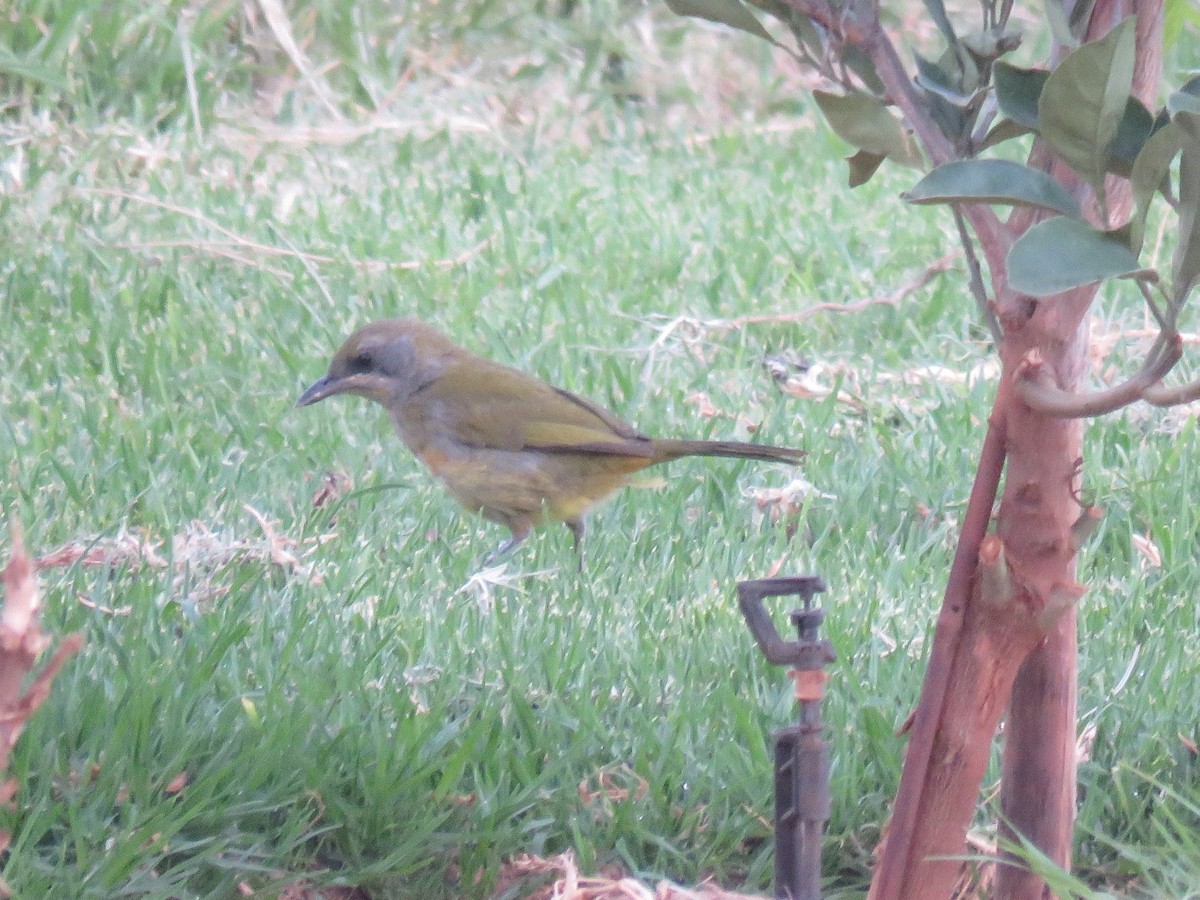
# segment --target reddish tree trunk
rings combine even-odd
[[[1032,318],[1021,327],[1012,326],[1002,354],[1005,372],[992,417],[1005,423],[1002,440],[1009,466],[1004,505],[1010,527],[975,544],[976,533],[965,526],[960,551],[973,552],[974,576],[964,599],[948,589],[944,615],[961,607],[961,625],[953,635],[940,624],[893,818],[870,895],[874,899],[939,900],[950,897],[960,879],[966,832],[976,807],[978,792],[990,755],[992,739],[1023,661],[1055,625],[1055,619],[1079,594],[1070,575],[1074,553],[1071,530],[1079,511],[1074,496],[1080,430],[1077,423],[1059,419],[1030,426],[1030,412],[1014,399],[1010,380],[1028,348],[1022,340],[1043,336]],[[1061,361],[1063,344],[1043,346],[1048,365]],[[989,513],[995,493],[972,496],[972,508],[981,505]],[[925,761],[917,756],[927,734],[931,736]]]
[[[1004,259],[1011,242],[1033,224],[1037,215],[1020,209],[1001,230],[980,233],[1004,327],[1002,380],[939,622],[893,813],[870,894],[871,900],[940,900],[952,896],[962,865],[950,857],[961,856],[998,721],[1009,703],[1002,792],[1003,834],[1025,836],[1061,866],[1069,866],[1074,815],[1076,635],[1074,605],[1083,592],[1075,580],[1082,423],[1036,413],[1017,399],[1011,383],[1020,366],[1036,352],[1043,375],[1064,391],[1077,392],[1086,374],[1087,313],[1096,289],[1090,286],[1038,302],[1010,294]],[[1136,12],[1139,20],[1135,92],[1144,98],[1160,79],[1162,0],[1096,0],[1087,39],[1099,38],[1123,17]],[[1004,866],[998,875],[996,897],[1005,900],[1033,900],[1046,895],[1043,880],[1016,866]],[[1006,477],[996,536],[983,537],[982,506],[989,512],[995,495],[978,489],[998,479],[994,433],[999,422]],[[1127,184],[1113,184],[1108,197],[1115,222],[1128,212]],[[1073,175],[1062,166],[1046,166],[1061,182],[1081,193]]]
[[[1014,840],[1020,833],[1064,869],[1070,866],[1075,799],[1076,769],[1076,744],[1073,725],[1076,719],[1076,616],[1073,608],[1062,615],[1049,635],[1029,654],[1017,675],[1006,723],[1002,787],[1000,834],[1002,839]],[[1049,898],[1043,880],[1018,863],[1002,866],[997,875],[997,898]]]
[[[1012,840],[1022,835],[1063,868],[1070,869],[1077,779],[1076,696],[1077,634],[1074,608],[1063,615],[1023,664],[1015,682],[1006,723],[1002,778],[1000,837]],[[1097,39],[1129,14],[1137,16],[1136,58],[1132,93],[1153,110],[1162,72],[1163,0],[1099,0],[1094,7],[1086,39]],[[1080,297],[1063,309],[1067,314],[1049,322],[1049,334],[1073,350],[1062,358],[1060,385],[1074,391],[1086,375],[1087,318]],[[996,891],[997,900],[1049,900],[1050,895],[1043,881],[1020,865],[1006,865],[998,873]],[[1131,198],[1127,182],[1110,178],[1107,191],[1113,222],[1123,222],[1129,214]],[[1063,461],[1072,453],[1082,457],[1080,428],[1062,445]],[[1062,575],[1074,580],[1074,558]],[[1054,173],[1062,180],[1070,182],[1066,171]],[[1005,510],[1001,507],[1001,526],[1006,525]]]
[[[1079,467],[1082,456],[1082,422],[1039,416],[1017,402],[1010,411],[1011,420],[1008,468],[998,527],[1015,579],[1024,585],[1023,602],[1043,611],[1044,634],[1021,664],[1011,699],[1005,731],[1000,836],[1012,840],[1019,832],[1062,867],[1070,867],[1075,793],[1075,679],[1076,635],[1073,602],[1082,590],[1075,585],[1075,544],[1071,529],[1080,516]],[[1074,392],[1082,382],[1086,366],[1086,307],[1093,291],[1082,296],[1058,299],[1057,315],[1035,315],[1027,325],[1006,341],[1006,370],[1011,371],[1035,346],[1058,386]],[[997,898],[1041,898],[1044,882],[1017,863],[1002,867],[997,876]]]

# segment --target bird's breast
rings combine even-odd
[[[579,519],[603,499],[626,483],[630,472],[645,466],[645,459],[542,452],[529,450],[513,451],[482,448],[449,448],[436,446],[424,446],[416,455],[462,505],[493,520],[508,523],[525,521],[533,525],[540,522]]]

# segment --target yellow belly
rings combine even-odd
[[[649,462],[647,458],[465,448],[449,453],[425,447],[418,455],[434,475],[440,479],[459,503],[489,519],[519,531],[549,521],[571,521],[580,519],[600,501],[627,483],[629,474],[645,467]]]

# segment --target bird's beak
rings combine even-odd
[[[313,404],[330,396],[342,392],[345,386],[340,381],[327,374],[307,388],[296,401],[295,406],[302,407]]]

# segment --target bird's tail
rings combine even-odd
[[[761,460],[796,464],[806,455],[805,450],[735,441],[681,440],[669,439],[653,440],[654,462],[663,462],[686,456],[699,456],[726,457]]]

